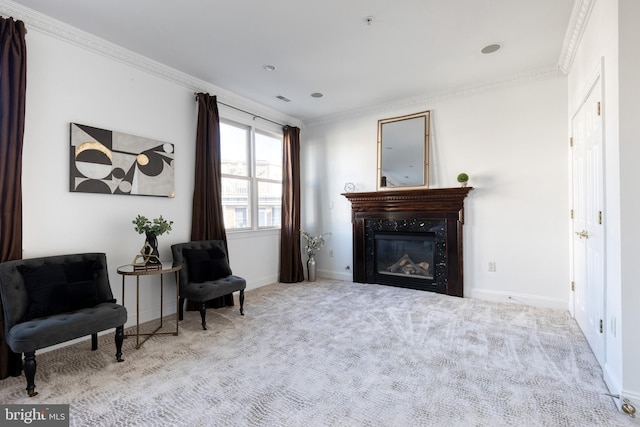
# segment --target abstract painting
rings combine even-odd
[[[174,197],[174,144],[78,124],[71,123],[70,138],[70,191],[94,193]]]

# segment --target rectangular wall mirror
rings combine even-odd
[[[377,163],[377,190],[425,187],[429,187],[430,115],[430,110],[404,116],[378,120]]]

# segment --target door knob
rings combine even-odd
[[[579,236],[580,239],[584,238],[587,239],[589,238],[589,235],[587,231],[585,230],[583,230],[579,232],[575,232],[575,234]]]

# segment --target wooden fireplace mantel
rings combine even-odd
[[[392,220],[402,221],[415,219],[428,220],[440,220],[444,221],[446,233],[447,272],[446,277],[446,287],[442,292],[450,295],[462,297],[463,293],[462,226],[464,222],[464,200],[473,187],[460,187],[454,188],[399,190],[389,190],[373,192],[358,192],[341,194],[351,202],[352,210],[353,244],[353,281],[361,283],[370,283],[372,277],[371,267],[367,265],[368,254],[365,242],[367,238],[365,231],[367,221]]]
[[[456,188],[423,189],[367,192],[342,193],[352,204],[352,220],[356,219],[355,214],[359,212],[443,212],[451,213],[458,212],[460,221],[463,222],[464,200],[473,187],[460,187]]]

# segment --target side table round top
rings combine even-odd
[[[129,264],[118,267],[117,274],[138,276],[145,275],[151,275],[164,274],[173,272],[178,271],[182,269],[182,265],[176,265],[174,266],[172,262],[161,262],[158,268],[143,268]]]

